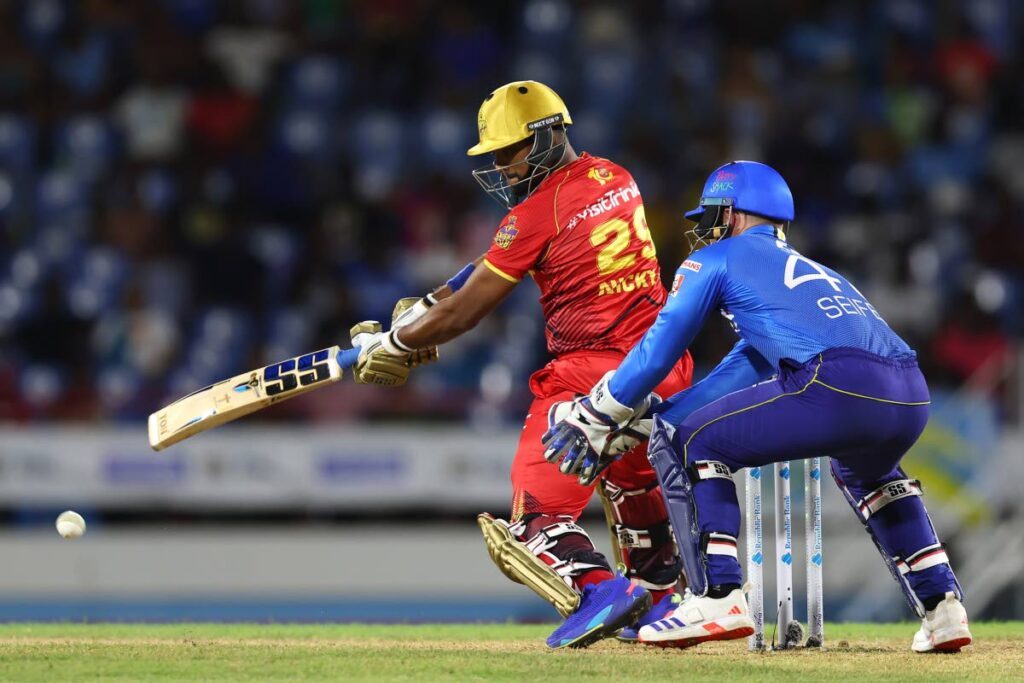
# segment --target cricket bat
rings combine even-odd
[[[229,422],[276,403],[341,380],[344,369],[352,367],[358,358],[359,348],[343,350],[338,345],[255,369],[198,390],[149,415],[148,431],[151,448],[158,451],[199,433]]]

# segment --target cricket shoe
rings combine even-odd
[[[639,631],[642,627],[665,618],[669,612],[676,608],[683,599],[679,593],[673,592],[665,595],[634,623],[626,627],[617,635],[617,639],[622,642],[633,643],[639,643]]]
[[[965,608],[953,592],[947,592],[943,601],[938,604],[934,610],[927,612],[920,629],[914,636],[912,650],[919,653],[934,652],[958,652],[973,641],[968,626],[968,618]]]
[[[546,640],[550,648],[584,648],[597,641],[614,635],[621,629],[637,620],[639,616],[651,608],[652,598],[648,591],[617,573],[613,578],[584,587],[579,606]]]
[[[737,639],[754,635],[754,624],[748,613],[747,604],[743,591],[737,587],[723,598],[698,597],[688,592],[679,605],[662,619],[642,627],[639,631],[640,642],[664,647],[687,648],[709,641]]]

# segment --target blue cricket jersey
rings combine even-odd
[[[864,296],[841,275],[797,253],[771,225],[760,225],[695,252],[678,268],[670,297],[652,327],[626,357],[609,384],[612,395],[624,405],[634,405],[660,383],[693,340],[709,313],[718,308],[741,338],[735,347],[704,380],[668,400],[659,409],[668,421],[678,423],[692,411],[728,393],[772,377],[782,359],[803,363],[826,349],[844,347],[860,349],[890,359],[915,353],[886,323]]]

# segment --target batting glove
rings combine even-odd
[[[411,368],[411,353],[395,345],[393,338],[393,331],[383,334],[381,323],[374,321],[365,321],[350,328],[353,347],[360,347],[360,353],[354,368],[354,376],[357,383],[387,386],[400,386],[406,382]]]
[[[437,302],[432,293],[422,297],[409,297],[401,299],[395,304],[392,320],[392,331],[410,324],[424,315]],[[409,359],[410,368],[437,361],[440,355],[437,345],[430,347],[411,351]]]

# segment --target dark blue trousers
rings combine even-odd
[[[826,351],[800,366],[784,361],[777,378],[722,397],[694,412],[678,425],[673,446],[686,465],[703,459],[725,462],[732,470],[818,456],[830,456],[834,475],[855,502],[875,492],[885,483],[908,478],[899,468],[900,460],[919,437],[927,422],[930,398],[927,385],[914,357],[887,359],[856,349],[837,348]],[[922,551],[939,544],[921,497],[911,496],[889,502],[868,520],[869,529],[883,551],[900,560],[917,557]],[[719,532],[739,536],[740,513],[734,484],[724,479],[707,479],[694,485],[694,496],[701,532]],[[959,589],[948,561],[908,572],[906,579],[920,600]],[[742,583],[739,562],[726,555],[709,555],[708,562],[709,584]]]

